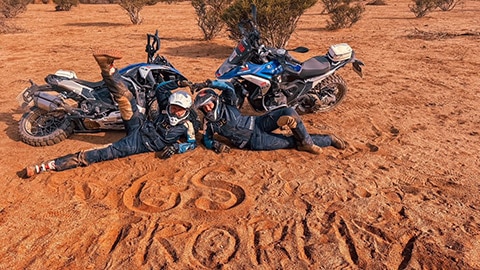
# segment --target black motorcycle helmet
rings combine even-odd
[[[218,95],[213,89],[209,88],[205,88],[197,93],[194,103],[194,107],[202,112],[207,120],[209,121],[213,121],[213,122],[217,121],[219,116],[220,116],[220,99]],[[214,107],[212,110],[208,112],[204,110],[203,106],[209,103],[210,102],[214,103]]]

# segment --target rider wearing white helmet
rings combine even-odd
[[[160,83],[156,88],[156,96],[160,111],[155,120],[149,120],[137,110],[135,100],[130,98],[131,94],[125,90],[122,82],[117,80],[118,72],[113,65],[113,61],[119,58],[117,51],[112,57],[108,52],[104,51],[99,55],[93,54],[101,68],[104,79],[110,91],[116,100],[127,100],[119,106],[125,126],[127,136],[102,148],[96,148],[82,151],[54,159],[41,164],[27,167],[21,171],[24,177],[28,178],[42,172],[51,170],[60,171],[81,166],[87,166],[94,163],[146,152],[158,152],[161,158],[168,158],[176,153],[183,153],[196,147],[195,136],[198,118],[195,112],[191,110],[192,98],[187,92],[180,90],[172,93],[172,90],[189,85],[186,81],[173,80]]]

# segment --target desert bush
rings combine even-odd
[[[452,10],[455,6],[459,4],[463,4],[464,2],[464,0],[437,0],[437,7],[439,8],[443,11],[448,11]]]
[[[332,30],[351,27],[354,24],[359,21],[365,9],[360,3],[354,5],[350,5],[350,3],[342,3],[331,10],[329,13],[330,20],[327,23],[327,29]]]
[[[120,0],[119,3],[120,6],[127,11],[128,16],[129,15],[130,19],[133,24],[137,25],[142,23],[143,19],[141,16],[140,12],[143,8],[144,7],[150,5],[154,5],[157,3],[162,1],[163,0]],[[166,2],[170,3],[174,1],[175,0],[168,0],[162,2]]]
[[[369,2],[365,5],[386,5],[386,2],[383,0],[373,0]]]
[[[334,9],[343,4],[349,4],[350,2],[350,0],[321,0],[324,6],[322,13],[331,13]]]
[[[257,21],[259,29],[262,35],[263,42],[267,45],[277,47],[282,47],[286,46],[291,35],[294,31],[300,17],[306,10],[315,4],[318,0],[236,0],[233,4],[228,7],[222,15],[222,20],[227,24],[227,29],[230,33],[229,37],[234,40],[240,39],[241,35],[238,28],[238,22],[249,17],[251,13],[251,3],[256,5],[258,12]]]
[[[414,3],[411,5],[409,5],[410,11],[412,11],[415,15],[418,18],[422,17],[436,8],[438,3],[437,4],[438,0],[413,0]]]
[[[226,8],[233,0],[192,0],[191,3],[195,10],[197,17],[197,23],[204,35],[204,40],[210,40],[216,36],[222,29],[224,25],[224,23],[221,18],[222,13]]]
[[[19,14],[27,10],[27,5],[32,1],[30,0],[0,0],[0,11],[5,18],[13,18],[17,16]]]
[[[79,4],[79,0],[53,0],[56,5],[55,10],[58,11],[69,11],[73,6],[77,6]]]

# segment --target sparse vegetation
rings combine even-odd
[[[128,16],[129,15],[130,19],[133,24],[137,25],[142,23],[143,19],[141,16],[140,12],[143,8],[144,7],[150,5],[154,5],[162,0],[120,0],[119,3],[120,6],[127,11]],[[171,1],[164,1],[167,2],[171,2],[174,0],[169,0]]]
[[[386,5],[386,2],[383,0],[373,0],[369,2],[365,5]]]
[[[419,18],[424,16],[427,14],[437,7],[437,4],[438,0],[413,0],[414,4],[410,5],[409,4],[410,11],[412,11],[418,19]]]
[[[463,4],[465,0],[413,0],[414,3],[411,5],[409,5],[410,10],[414,13],[417,18],[423,17],[424,16],[435,9],[438,8],[443,11],[447,11],[451,10],[456,6],[460,4]]]
[[[194,8],[197,15],[197,23],[204,35],[204,40],[210,40],[216,36],[222,29],[224,25],[224,23],[221,18],[223,12],[232,1],[233,0],[192,0],[191,3]]]
[[[2,14],[4,18],[13,18],[17,16],[19,14],[27,10],[27,5],[32,1],[30,0],[0,0],[0,11]]]
[[[70,11],[73,6],[77,6],[79,4],[79,0],[53,0],[56,5],[55,10],[58,11]]]
[[[441,9],[439,10],[445,11],[449,11],[453,9],[456,6],[460,4],[464,4],[465,2],[465,0],[437,0],[437,7]]]
[[[257,21],[263,40],[266,45],[277,47],[282,47],[286,46],[297,25],[298,20],[305,10],[316,4],[317,0],[254,0],[252,3],[256,5],[258,12]],[[249,17],[251,13],[251,0],[236,0],[233,4],[228,7],[222,15],[222,20],[226,23],[230,36],[233,40],[237,40],[241,37],[238,27],[238,22]]]
[[[354,24],[359,21],[365,9],[362,4],[358,3],[354,4],[349,0],[323,0],[323,4],[327,4],[325,8],[331,19],[327,23],[327,29],[332,30],[351,27]]]

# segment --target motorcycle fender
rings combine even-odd
[[[244,75],[241,77],[251,82],[260,87],[261,91],[263,96],[267,93],[270,88],[271,84],[269,80],[257,76],[251,75]]]
[[[362,61],[358,60],[354,60],[353,64],[352,62],[352,67],[355,73],[357,73],[362,79],[363,77],[362,65],[363,67],[364,65],[364,63]]]
[[[38,92],[33,98],[35,106],[46,111],[55,111],[53,110],[63,109],[63,105],[64,103],[62,98],[57,95],[52,94],[47,92]]]

